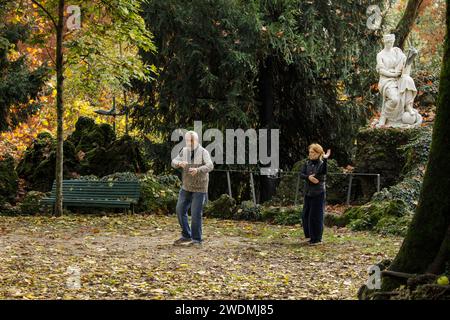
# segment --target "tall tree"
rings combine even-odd
[[[112,29],[117,30],[122,27],[121,32],[116,33],[117,40],[121,40],[125,37],[138,45],[145,51],[153,50],[154,47],[151,41],[151,34],[146,31],[142,18],[138,14],[142,0],[115,0],[111,1],[99,0],[94,3],[90,3],[88,8],[85,1],[72,1],[72,5],[86,6],[85,10],[89,12],[94,8],[100,14],[104,14],[112,20],[97,28],[90,29],[86,32],[91,37],[82,37],[78,34],[74,39],[64,39],[65,34],[65,0],[31,0],[51,22],[52,29],[56,34],[56,53],[55,57],[56,85],[57,134],[56,167],[56,190],[55,215],[60,216],[63,212],[63,199],[62,188],[63,172],[64,106],[64,69],[66,64],[78,63],[82,60],[81,55],[85,58],[91,54],[98,53],[101,55],[98,38]],[[129,73],[136,66],[128,64],[128,68],[120,69],[125,70]],[[130,81],[131,76],[124,76],[124,79]],[[56,15],[51,11],[56,8]],[[139,74],[144,74],[145,71],[141,70]],[[64,46],[64,40],[68,45]],[[129,63],[126,59],[124,63]],[[68,59],[63,58],[67,55]],[[82,39],[85,41],[76,41]],[[105,9],[103,13],[101,9]]]
[[[50,20],[54,27],[56,34],[56,63],[55,67],[56,71],[56,99],[57,121],[57,138],[56,161],[56,197],[54,211],[56,216],[62,215],[63,211],[62,179],[63,179],[63,131],[64,108],[63,101],[63,84],[64,80],[63,73],[63,46],[64,24],[64,18],[65,0],[58,0],[57,7],[57,19],[38,1],[32,0],[33,3],[41,9]]]
[[[423,182],[419,203],[405,239],[389,270],[410,273],[429,273],[438,274],[443,273],[446,267],[450,267],[450,198],[447,193],[450,188],[450,157],[448,152],[450,145],[450,88],[450,1],[447,0],[446,19],[446,36],[444,46],[444,54],[440,78],[438,101],[429,158]],[[383,289],[389,289],[398,286],[402,283],[389,277],[383,277]]]
[[[403,49],[407,38],[411,31],[414,25],[419,14],[430,2],[426,0],[408,0],[407,5],[402,17],[393,31],[394,34],[396,34],[396,41],[395,45],[400,48]]]

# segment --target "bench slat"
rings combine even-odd
[[[137,204],[140,196],[140,185],[138,181],[107,181],[69,180],[63,180],[63,205],[68,206],[106,207],[128,208],[133,204]],[[54,181],[52,188],[50,197],[44,198],[40,202],[44,204],[51,204],[55,203],[56,193],[56,182]]]

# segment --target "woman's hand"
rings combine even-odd
[[[314,184],[318,184],[319,182],[319,181],[316,177],[315,179],[315,174],[308,176],[309,181],[313,183]]]
[[[331,149],[328,149],[326,153],[326,154],[323,155],[324,160],[325,159],[328,159],[331,154]]]

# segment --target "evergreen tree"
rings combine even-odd
[[[368,30],[366,10],[373,1],[350,2],[346,1],[334,1],[332,5],[325,1],[273,0],[222,0],[214,1],[150,0],[144,7],[143,15],[149,28],[155,36],[155,43],[159,51],[156,56],[143,54],[144,59],[157,67],[159,74],[151,83],[135,87],[142,93],[143,100],[142,107],[135,110],[135,124],[148,132],[162,133],[168,142],[173,129],[183,127],[192,127],[194,120],[200,119],[210,127],[225,128],[258,128],[267,127],[280,128],[282,138],[283,166],[289,166],[306,154],[306,146],[313,141],[318,141],[336,150],[335,155],[342,164],[349,161],[353,139],[358,127],[366,122],[367,108],[357,102],[362,101],[368,105],[371,100],[370,84],[377,82],[373,67],[376,54],[381,47],[379,31]],[[381,7],[383,1],[376,1]]]

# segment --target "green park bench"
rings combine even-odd
[[[134,214],[134,207],[138,202],[140,195],[140,185],[138,181],[98,181],[76,180],[63,180],[63,204],[64,208],[69,207],[89,207],[112,208],[124,208],[127,213],[130,208]],[[52,188],[50,196],[41,200],[41,204],[54,206],[55,202],[56,188],[56,182],[54,182]]]

